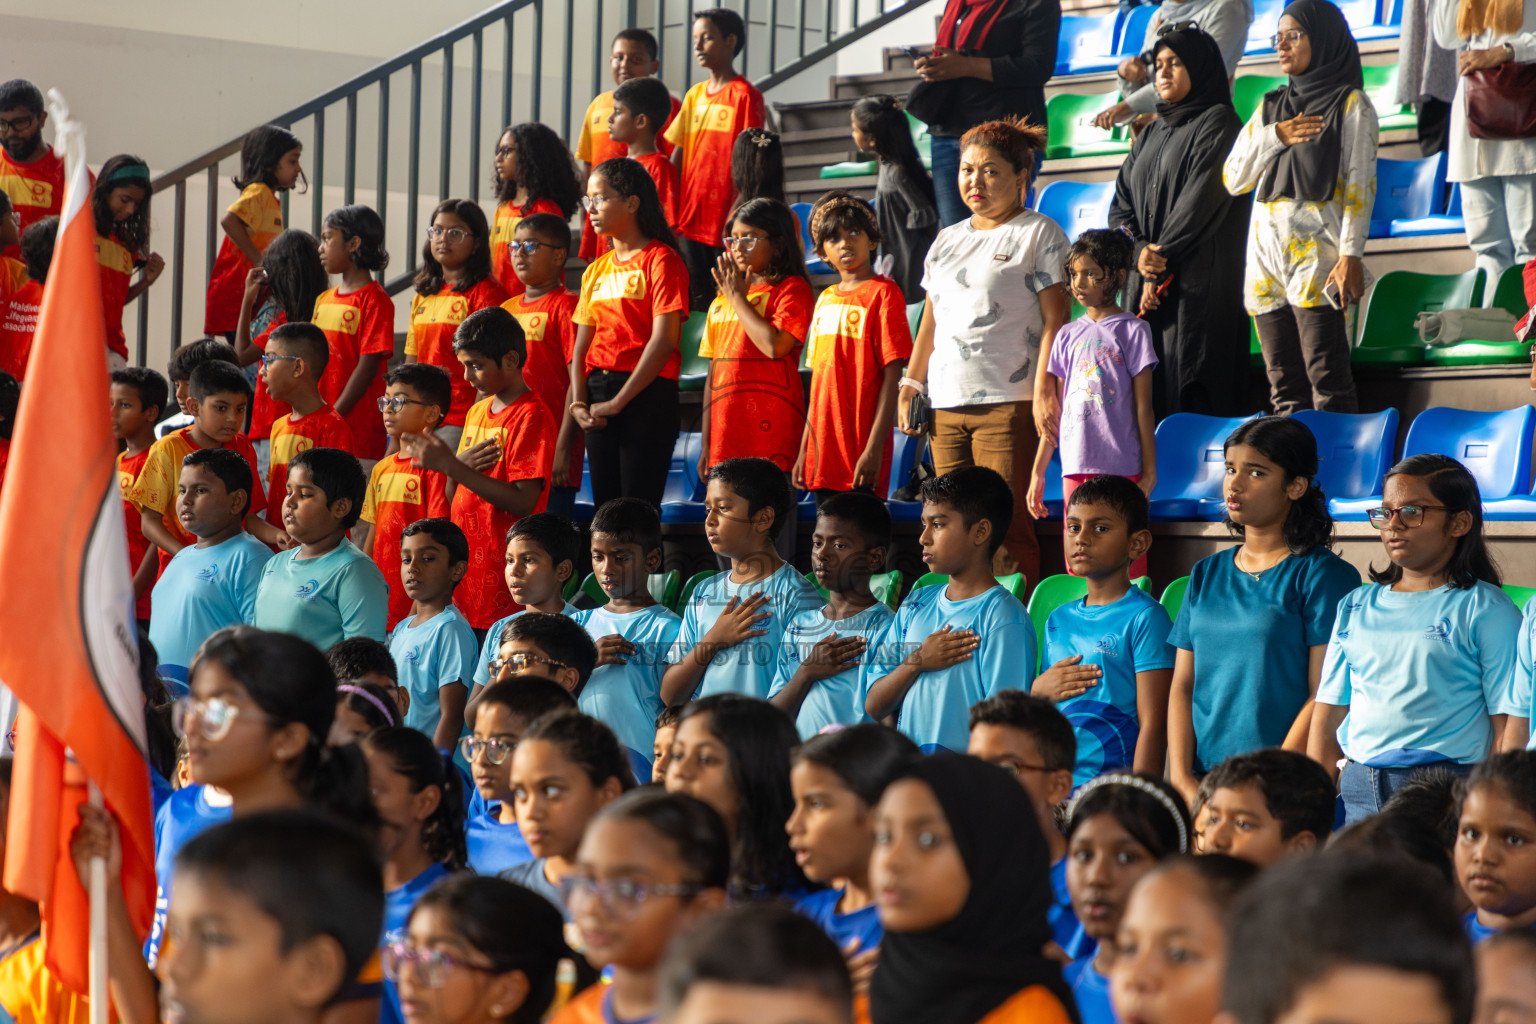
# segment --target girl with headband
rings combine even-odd
[[[337,688],[336,715],[329,734],[328,746],[340,746],[356,742],[376,729],[401,725],[401,715],[393,695],[377,684],[358,681],[339,684]],[[400,693],[405,693],[404,689],[396,689]]]

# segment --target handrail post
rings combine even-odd
[[[509,15],[502,21],[503,39],[503,64],[500,127],[512,124],[512,86],[514,62],[513,35],[513,16]]]
[[[480,198],[480,179],[479,168],[481,144],[480,137],[481,133],[483,78],[483,41],[482,32],[478,30],[472,36],[471,86],[470,97],[469,156],[468,167],[469,171],[468,194],[472,201],[478,202]]]
[[[353,205],[355,200],[356,168],[356,146],[358,103],[358,94],[354,92],[346,98],[346,122],[344,144],[344,188],[343,205]]]
[[[454,44],[450,43],[442,49],[443,67],[440,142],[439,201],[446,200],[450,194],[452,103],[454,69],[453,58]]]
[[[322,108],[313,115],[315,157],[313,162],[314,174],[311,203],[311,234],[319,237],[324,210],[325,134],[325,110]]]
[[[171,339],[173,351],[181,345],[185,280],[185,242],[187,185],[185,181],[180,181],[174,187],[172,263],[173,261]]]
[[[410,125],[407,150],[408,158],[406,214],[407,270],[413,274],[417,269],[418,213],[419,177],[419,155],[421,112],[421,88],[422,66],[419,60],[411,65]]]
[[[531,110],[530,119],[537,121],[542,120],[542,68],[544,25],[543,0],[535,0],[533,5],[534,23],[531,51],[533,56],[532,61]],[[505,124],[513,123],[510,112]],[[511,20],[509,16],[507,30],[511,33]],[[509,92],[511,68],[508,72]]]
[[[390,107],[389,100],[390,77],[386,76],[379,80],[379,103],[376,207],[387,238],[388,210],[388,144],[390,127],[389,120]],[[378,276],[382,279],[383,275],[382,270]]]

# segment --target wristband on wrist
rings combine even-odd
[[[926,396],[928,392],[926,384],[913,378],[904,376],[899,379],[898,387],[909,387],[913,389],[918,393]]]

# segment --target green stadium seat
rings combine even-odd
[[[926,300],[908,304],[906,308],[911,335],[915,340],[922,317],[923,310]]]
[[[680,351],[679,390],[683,392],[701,392],[705,389],[710,368],[710,359],[698,355],[707,320],[706,314],[695,311],[682,323],[679,347]]]
[[[565,601],[570,602],[573,597],[580,591],[581,584],[574,572],[571,577],[566,581],[562,588],[562,596]]]
[[[693,594],[699,584],[717,574],[721,570],[708,570],[697,573],[691,577],[684,586],[673,609],[681,616]]]
[[[997,582],[1022,602],[1027,594],[1027,582],[1022,573],[1016,573],[996,577]],[[914,583],[909,595],[924,587],[937,584],[947,584],[949,580],[949,575],[929,572],[918,578]]]
[[[681,585],[681,573],[677,570],[670,570],[663,573],[651,574],[648,578],[648,588],[653,599],[663,606],[672,609],[676,603]],[[594,574],[588,574],[581,583],[580,590],[585,594],[599,607],[606,605],[609,599]]]
[[[1370,98],[1378,116],[1379,131],[1417,128],[1417,116],[1411,105],[1398,102],[1397,95],[1399,64],[1362,67],[1364,90]]]
[[[1427,360],[1431,365],[1446,366],[1459,366],[1518,362],[1529,363],[1531,359],[1531,343],[1516,341],[1512,334],[1507,340],[1469,341],[1447,346],[1429,346]],[[1522,267],[1517,265],[1506,269],[1496,285],[1492,306],[1508,311],[1517,318],[1524,316],[1530,306],[1525,299]]]
[[[1233,85],[1233,103],[1240,118],[1246,123],[1260,106],[1265,93],[1285,85],[1288,80],[1287,76],[1251,75],[1237,75]]]
[[[1536,587],[1528,587],[1505,583],[1502,588],[1518,608],[1524,609],[1527,604],[1536,596]]]
[[[1026,607],[1035,629],[1039,651],[1043,651],[1046,622],[1053,610],[1087,595],[1087,578],[1064,574],[1045,577],[1036,586]],[[1147,576],[1134,578],[1131,582],[1145,592],[1150,592],[1151,582]]]
[[[1159,600],[1169,615],[1171,619],[1176,619],[1180,611],[1189,582],[1190,577],[1186,576],[1172,581],[1164,591]]]
[[[867,161],[845,161],[825,166],[821,168],[819,175],[820,179],[846,178],[877,174],[877,160]]]
[[[904,576],[898,569],[891,572],[871,575],[870,588],[874,597],[894,610],[899,604]],[[821,587],[816,578],[814,572],[805,572],[805,577],[824,599],[829,597],[828,591]]]
[[[1110,130],[1100,129],[1092,124],[1093,118],[1119,101],[1115,92],[1093,95],[1060,94],[1047,101],[1048,141],[1044,159],[1054,159],[1127,154],[1132,147],[1124,127]]]
[[[932,167],[931,140],[927,125],[908,112],[904,112],[909,124],[912,139],[917,150],[923,166],[931,171]]]
[[[1420,311],[1477,307],[1482,303],[1484,270],[1474,269],[1458,275],[1435,275],[1404,271],[1389,272],[1378,279],[1362,310],[1359,337],[1351,356],[1352,363],[1368,365],[1402,365],[1424,363],[1428,356],[1415,327],[1415,318]]]

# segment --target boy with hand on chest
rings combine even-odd
[[[431,737],[438,748],[452,751],[463,729],[465,708],[476,651],[474,633],[452,601],[454,590],[468,569],[468,543],[462,531],[448,519],[421,519],[403,529],[398,570],[404,592],[413,599],[412,613],[395,628],[390,639],[390,652],[398,671],[400,684],[411,696],[404,724]]]
[[[766,699],[778,664],[778,648],[788,624],[800,613],[817,609],[823,604],[817,590],[776,552],[776,538],[793,501],[786,474],[769,459],[733,457],[711,468],[706,496],[705,534],[716,554],[732,558],[732,568],[707,579],[696,588],[684,613],[682,629],[667,658],[670,664],[662,678],[661,701],[670,705],[717,693],[732,692]]]

